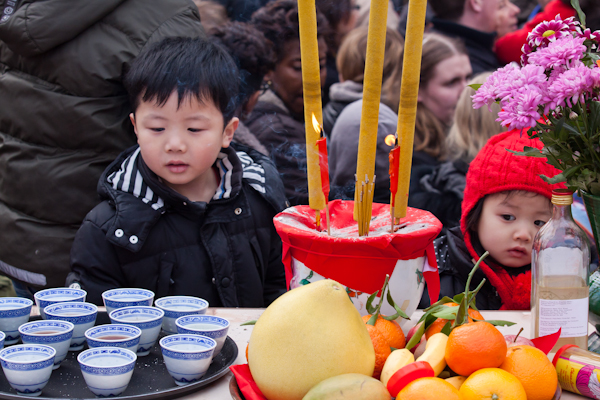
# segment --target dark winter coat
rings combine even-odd
[[[219,171],[221,183],[210,203],[193,202],[159,182],[158,178],[144,163],[137,146],[128,150],[112,163],[102,176],[97,188],[103,201],[88,214],[76,236],[71,254],[72,273],[68,277],[67,285],[77,282],[88,292],[87,301],[102,305],[101,293],[109,288],[134,287],[152,290],[157,298],[170,295],[190,295],[206,299],[211,306],[240,307],[265,307],[285,291],[285,275],[281,255],[281,241],[275,230],[272,217],[286,206],[282,185],[270,160],[256,151],[244,147],[245,152],[236,152],[231,148],[223,149],[215,165]]]
[[[432,18],[433,27],[433,31],[437,32],[450,37],[461,39],[464,43],[466,47],[471,65],[473,75],[488,71],[494,71],[501,66],[493,50],[496,34],[494,33],[488,33],[469,28],[451,21],[435,18]]]
[[[460,227],[460,226],[448,230],[446,235],[439,238],[434,241],[434,245],[440,277],[440,299],[444,296],[453,297],[457,294],[464,292],[468,276],[475,263],[467,249]],[[478,309],[485,310],[498,310],[502,305],[502,301],[497,291],[487,279],[483,286],[476,296],[476,305]],[[470,286],[470,290],[474,290],[486,276],[480,268],[475,273]],[[507,270],[511,275],[516,276],[530,269],[530,265],[518,268],[508,268]],[[429,298],[425,290],[418,308],[425,308],[429,306]]]
[[[267,149],[279,173],[284,185],[286,196],[291,205],[305,205],[309,204],[307,173],[305,127],[304,122],[294,119],[283,102],[273,91],[269,90],[262,95],[252,112],[244,122],[247,127]]]
[[[204,37],[197,9],[190,0],[81,0],[15,0],[16,6],[3,8],[4,16],[0,21],[0,230],[4,233],[0,246],[0,272],[38,288],[63,286],[69,267],[69,252],[76,232],[84,217],[99,201],[95,186],[102,172],[121,152],[135,143],[135,136],[127,115],[131,112],[121,78],[132,60],[147,45],[169,36]]]
[[[447,229],[460,225],[461,211],[461,204],[463,197],[466,180],[466,174],[468,170],[468,163],[461,160],[444,162],[433,168],[431,171],[420,176],[411,175],[411,182],[408,206],[431,211],[442,223],[444,227],[444,234]]]

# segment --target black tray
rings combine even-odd
[[[190,394],[227,374],[229,366],[233,364],[238,354],[237,344],[228,336],[221,352],[214,358],[207,372],[200,381],[184,386],[177,386],[165,367],[158,340],[149,355],[137,359],[136,366],[130,382],[124,393],[115,399],[171,399]],[[40,397],[35,397],[19,395],[15,390],[11,388],[3,373],[0,376],[0,399],[55,399],[60,398],[83,399],[93,399],[97,397],[88,389],[77,361],[77,356],[80,352],[69,351],[68,355],[61,365],[59,369],[53,371],[49,382],[43,389]],[[106,312],[98,312],[96,325],[111,323]],[[41,317],[32,317],[32,321]],[[159,339],[164,336],[161,332]]]

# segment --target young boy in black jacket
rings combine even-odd
[[[121,287],[145,288],[154,291],[157,298],[169,295],[189,295],[204,298],[213,306],[238,307],[265,307],[285,291],[285,275],[281,257],[281,241],[274,228],[272,217],[286,206],[282,183],[274,166],[266,156],[247,148],[236,152],[230,145],[239,120],[233,115],[237,106],[238,72],[233,59],[219,46],[199,39],[170,38],[154,45],[138,56],[127,73],[125,83],[134,111],[130,116],[139,144],[123,153],[104,172],[98,184],[98,191],[103,201],[88,214],[77,234],[71,252],[71,271],[66,285],[78,285],[88,292],[88,301],[102,305],[101,293],[106,290]]]

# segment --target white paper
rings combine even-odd
[[[588,307],[589,301],[587,297],[581,299],[559,300],[555,300],[539,299],[539,336],[549,335],[555,333],[560,328],[562,328],[561,337],[576,337],[587,336],[588,326]]]

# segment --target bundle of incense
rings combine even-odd
[[[369,182],[368,176],[365,174],[365,180],[359,183],[357,178],[355,176],[356,182],[356,187],[359,191],[357,195],[358,204],[356,208],[357,212],[358,232],[360,236],[368,236],[372,212],[372,206],[374,187],[376,175],[373,176],[373,181]]]

